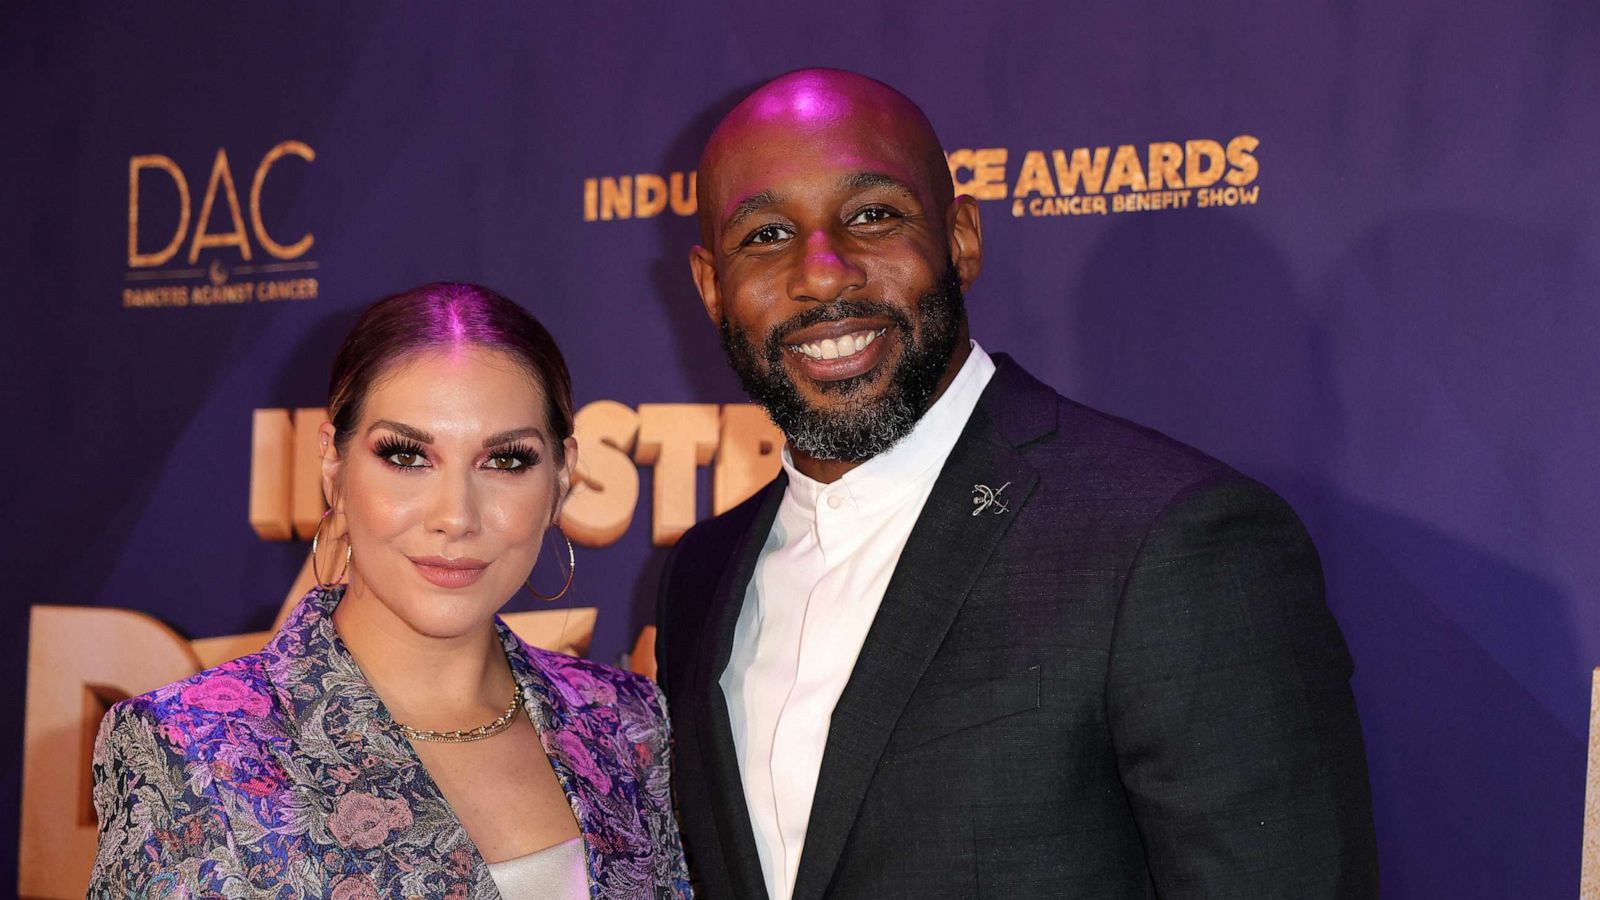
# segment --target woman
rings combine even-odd
[[[340,349],[333,371],[328,422],[321,429],[323,490],[331,505],[312,547],[319,581],[264,650],[114,706],[102,725],[93,760],[100,838],[92,896],[456,897],[688,897],[688,882],[668,790],[668,725],[660,696],[650,681],[598,664],[532,648],[515,637],[494,615],[526,580],[570,486],[576,451],[568,371],[550,335],[524,310],[486,288],[438,283],[381,300],[365,312]]]

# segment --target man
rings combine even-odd
[[[940,144],[922,111],[891,88],[853,73],[809,69],[775,79],[749,96],[716,127],[698,169],[702,243],[691,251],[692,273],[734,369],[788,437],[781,475],[742,506],[694,528],[680,540],[663,578],[657,657],[674,724],[677,802],[690,859],[706,898],[1059,897],[1366,897],[1376,895],[1376,863],[1365,761],[1344,642],[1325,605],[1318,557],[1293,512],[1271,492],[1190,447],[1063,399],[1003,355],[989,356],[969,339],[962,294],[979,275],[983,237],[975,201],[955,196]]]

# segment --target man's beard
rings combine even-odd
[[[955,351],[965,313],[959,277],[952,262],[931,291],[921,297],[915,310],[917,329],[905,311],[877,301],[840,300],[808,310],[769,329],[759,349],[746,331],[734,328],[724,314],[719,324],[722,346],[744,389],[767,413],[785,435],[792,450],[820,460],[864,461],[884,452],[909,434],[928,408]],[[840,396],[844,403],[832,409],[818,409],[807,405],[783,365],[784,354],[789,353],[782,338],[810,325],[855,317],[883,317],[893,321],[895,334],[904,342],[901,358],[890,375],[887,389],[878,397],[859,397],[876,377],[876,371],[842,381],[814,383],[816,390]]]

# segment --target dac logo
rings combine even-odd
[[[129,308],[212,305],[314,299],[319,286],[315,277],[284,277],[318,268],[317,262],[304,258],[316,241],[311,231],[283,240],[266,226],[261,201],[274,167],[289,156],[310,164],[317,158],[313,149],[301,141],[288,140],[271,147],[255,167],[249,184],[248,206],[242,205],[227,151],[220,147],[214,157],[197,216],[194,212],[189,178],[173,158],[160,154],[135,155],[129,159],[128,182],[127,282],[135,283],[123,289],[122,306]],[[237,260],[230,270],[221,253],[212,252],[207,267],[198,269],[203,251],[233,250]],[[260,276],[252,280],[228,283],[234,275]],[[181,267],[165,268],[184,250]],[[266,254],[259,263],[256,247]],[[153,206],[158,215],[147,213]]]

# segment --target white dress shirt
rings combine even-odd
[[[781,454],[789,485],[761,551],[737,621],[729,665],[721,677],[746,798],[769,898],[783,900],[792,896],[831,719],[907,539],[936,480],[995,369],[990,357],[973,341],[971,353],[949,387],[901,442],[826,485],[797,472],[786,447]]]

